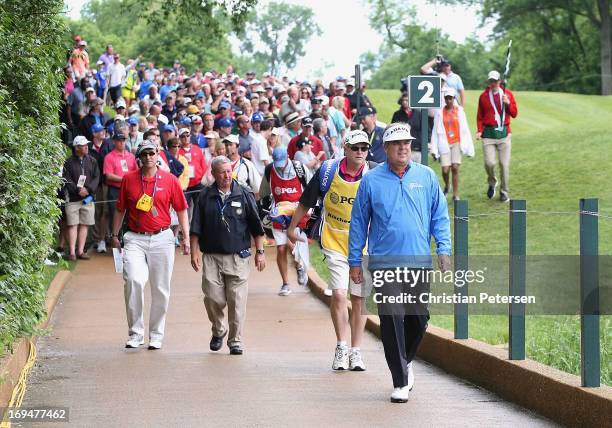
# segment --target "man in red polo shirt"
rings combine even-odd
[[[124,235],[124,263],[125,297],[129,337],[125,348],[137,348],[144,343],[144,288],[148,280],[151,287],[151,307],[149,321],[149,349],[160,349],[163,341],[166,315],[170,296],[170,285],[175,253],[175,239],[170,227],[170,206],[177,212],[180,226],[184,232],[181,245],[184,255],[190,254],[189,225],[187,213],[188,206],[178,180],[170,173],[157,168],[158,150],[156,143],[146,139],[138,148],[136,153],[142,166],[141,169],[127,174],[122,181],[112,229],[112,248],[121,248],[118,234],[126,211],[128,215],[128,231]]]
[[[311,117],[306,117],[302,119],[302,132],[296,136],[291,139],[287,147],[288,156],[292,161],[297,150],[297,142],[301,139],[306,138],[310,141],[312,145],[311,150],[315,157],[317,156],[320,151],[324,151],[322,143],[320,139],[313,135],[313,121]],[[324,155],[322,156],[321,161],[326,159]]]
[[[499,72],[494,70],[488,73],[488,86],[479,98],[477,114],[477,140],[482,138],[485,167],[488,178],[487,198],[492,199],[495,195],[498,182],[495,176],[495,168],[499,154],[500,173],[501,183],[500,202],[509,202],[509,174],[511,151],[511,139],[510,118],[516,118],[518,111],[515,99],[511,91],[501,87],[501,77]]]
[[[190,209],[193,204],[193,199],[198,196],[198,191],[203,188],[202,181],[207,169],[206,159],[200,147],[196,144],[191,144],[191,134],[189,128],[181,128],[178,133],[181,146],[178,153],[187,159],[189,166],[189,183],[186,192],[187,199]]]
[[[114,149],[104,157],[103,173],[107,187],[108,209],[108,213],[109,229],[112,230],[113,218],[115,211],[115,205],[119,195],[119,192],[123,178],[128,173],[138,169],[134,155],[126,149],[127,134],[124,129],[117,129],[113,136]]]

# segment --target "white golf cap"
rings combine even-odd
[[[230,143],[238,145],[239,144],[239,140],[238,135],[232,134],[230,134],[223,138],[223,142],[226,143]]]
[[[88,144],[89,142],[85,136],[80,135],[76,137],[75,137],[73,141],[73,146],[83,146]]]
[[[410,130],[410,125],[403,123],[393,123],[387,127],[383,135],[383,142],[385,143],[393,141],[406,140],[414,140],[415,138],[411,135]]]
[[[355,79],[351,78],[350,78],[346,80],[346,86],[353,86],[354,88],[355,84]]]
[[[126,103],[124,99],[123,98],[119,98],[115,104],[115,109],[122,108],[120,107],[126,108]]]
[[[169,122],[168,118],[164,115],[163,114],[159,114],[157,118],[157,120],[165,125],[167,125]]]
[[[443,96],[445,97],[449,96],[456,97],[457,95],[457,93],[455,89],[451,87],[447,86],[446,86],[443,91]]]
[[[497,71],[493,70],[488,73],[488,80],[495,80],[497,81],[501,79],[500,73]]]
[[[190,129],[188,128],[181,128],[180,130],[179,128],[178,135],[181,136],[185,134],[189,134],[190,133]]]
[[[344,139],[344,144],[351,145],[360,143],[364,143],[370,145],[370,143],[367,135],[364,131],[360,130],[352,130],[347,133]]]

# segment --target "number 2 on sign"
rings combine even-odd
[[[434,89],[434,88],[433,84],[429,81],[421,81],[418,85],[417,89],[420,91],[424,89],[425,89],[425,91],[424,95],[420,98],[419,103],[434,103],[434,99],[432,96]]]

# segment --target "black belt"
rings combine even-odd
[[[168,226],[155,231],[149,232],[140,232],[132,230],[128,230],[131,232],[138,234],[149,236],[155,235],[171,228]]]

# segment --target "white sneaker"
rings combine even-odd
[[[392,391],[390,399],[392,403],[405,403],[408,401],[409,395],[409,390],[408,386],[404,386],[406,387],[398,388],[394,388],[393,393]]]
[[[134,335],[130,337],[126,343],[125,347],[128,348],[137,348],[144,344],[144,339],[142,336]]]
[[[290,294],[292,292],[288,284],[283,284],[280,289],[279,293],[277,294],[280,296],[286,296]]]
[[[354,371],[365,371],[366,367],[362,359],[361,355],[360,350],[356,349],[350,351],[349,356],[349,370]]]
[[[158,339],[150,339],[148,349],[151,350],[157,350],[161,349],[162,345],[162,341]]]
[[[349,356],[348,347],[344,346],[337,345],[335,350],[334,361],[333,359],[332,370],[349,370]]]
[[[305,270],[302,266],[298,266],[296,270],[297,272],[297,280],[299,285],[302,286],[306,286],[308,282],[308,277]]]
[[[106,245],[105,240],[100,240],[98,243],[97,248],[97,252],[100,253],[106,253],[107,249],[106,250]]]
[[[414,375],[412,362],[411,362],[409,363],[408,364],[408,384],[407,386],[410,391],[413,389],[414,383]]]

